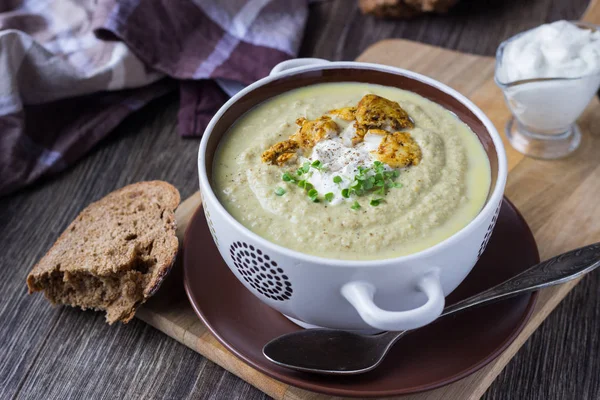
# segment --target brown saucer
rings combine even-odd
[[[184,280],[187,294],[195,311],[207,327],[223,345],[244,361],[262,372],[285,383],[305,389],[332,395],[359,397],[375,397],[407,394],[433,389],[458,380],[480,369],[499,355],[518,335],[530,317],[537,294],[528,294],[461,313],[432,324],[401,340],[376,370],[358,377],[330,377],[297,372],[276,366],[264,358],[261,351],[264,344],[277,336],[301,329],[275,310],[270,308],[249,292],[234,276],[221,258],[212,240],[203,212],[199,208],[191,220],[185,236],[183,248]],[[446,300],[450,304],[495,285],[539,262],[538,250],[529,227],[514,206],[505,198],[501,209],[496,227],[485,252],[468,277]]]

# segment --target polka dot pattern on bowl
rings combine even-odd
[[[478,254],[478,259],[481,257],[485,250],[492,234],[499,214],[502,203],[501,201],[497,207],[491,222],[486,233],[484,237],[484,239],[480,247]]]
[[[272,300],[279,301],[289,300],[293,293],[292,285],[288,277],[282,267],[268,255],[254,246],[240,241],[236,241],[230,247],[230,254],[237,269],[245,281],[260,294]]]

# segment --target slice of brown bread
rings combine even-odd
[[[156,291],[173,264],[178,250],[174,212],[180,201],[179,191],[170,184],[160,181],[150,181],[128,185],[87,206],[61,235],[49,251],[34,267],[27,278],[29,292],[44,291],[47,298],[54,304],[62,304],[106,311],[107,322],[111,324],[116,321],[128,322],[133,316],[137,307],[143,303]]]

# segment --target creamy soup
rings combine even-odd
[[[448,110],[414,93],[385,86],[357,83],[325,83],[293,90],[268,100],[249,111],[236,122],[221,140],[214,161],[212,183],[219,200],[231,215],[250,230],[272,242],[300,252],[329,258],[363,260],[391,258],[420,251],[446,239],[467,225],[483,207],[490,189],[491,172],[489,162],[481,143],[471,129]]]

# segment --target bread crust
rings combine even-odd
[[[43,291],[52,304],[62,304],[107,311],[107,321],[111,323],[118,321],[127,322],[133,317],[137,308],[156,292],[174,264],[178,252],[179,244],[176,235],[176,224],[174,212],[180,201],[179,191],[167,182],[159,181],[148,181],[128,185],[87,206],[69,225],[46,254],[32,269],[27,278],[28,293]]]
[[[363,14],[371,14],[381,18],[411,18],[421,14],[430,12],[439,13],[445,13],[459,1],[457,0],[359,0],[359,7]]]

